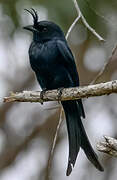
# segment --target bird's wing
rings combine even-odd
[[[60,52],[60,53],[62,56],[64,60],[62,63],[63,63],[63,64],[67,69],[73,81],[74,85],[75,86],[79,86],[79,80],[78,73],[76,67],[75,61],[71,51],[67,45],[67,43],[63,41],[59,40],[57,42],[57,46]]]
[[[61,40],[57,40],[57,46],[60,52],[60,53],[62,56],[63,57],[62,60],[63,65],[66,67],[73,81],[73,86],[76,87],[74,86],[79,86],[79,78],[75,62],[74,57],[71,51],[66,42],[65,42]],[[80,109],[81,115],[84,119],[85,118],[85,114],[82,102],[82,100],[80,99],[77,101]]]

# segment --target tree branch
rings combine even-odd
[[[106,141],[102,141],[98,143],[97,144],[97,149],[98,151],[106,153],[112,156],[117,157],[117,139],[111,138],[113,137],[105,136],[104,135],[104,140]]]
[[[87,22],[83,15],[82,12],[80,11],[80,8],[77,2],[77,0],[72,0],[76,9],[78,15],[78,17],[77,17],[79,19],[81,18],[83,23],[84,23],[84,25],[87,27],[88,30],[91,31],[100,41],[106,41],[95,31],[95,29],[92,28]],[[79,17],[79,18],[78,17]]]
[[[117,80],[116,80],[108,82],[97,84],[96,85],[92,85],[80,87],[67,88],[63,89],[60,97],[60,90],[52,90],[46,91],[43,95],[43,99],[41,96],[41,91],[25,91],[17,93],[10,93],[12,94],[8,97],[5,97],[4,100],[4,102],[15,102],[13,101],[22,102],[38,102],[42,103],[48,101],[58,101],[73,100],[78,99],[91,97],[96,96],[108,95],[112,93],[117,93]]]

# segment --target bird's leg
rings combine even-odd
[[[61,100],[62,90],[63,92],[64,87],[59,88],[57,89],[58,93],[58,102],[62,101]]]
[[[43,97],[47,89],[46,88],[42,88],[44,89],[40,92],[40,97],[42,101],[41,103],[43,106]]]

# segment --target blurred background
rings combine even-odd
[[[68,141],[65,120],[62,123],[57,140],[52,160],[51,167],[48,172],[48,163],[52,144],[57,125],[60,117],[60,109],[58,103],[44,103],[43,106],[37,103],[2,103],[2,97],[9,95],[9,91],[18,92],[25,90],[41,90],[30,67],[28,56],[28,49],[32,39],[31,34],[22,29],[22,27],[32,23],[32,17],[24,11],[24,8],[30,9],[32,7],[38,11],[40,20],[50,20],[59,24],[66,34],[68,29],[77,16],[77,13],[72,0],[64,0],[60,1],[50,0],[0,0],[0,180],[52,180],[67,180],[65,179],[74,180],[85,180],[83,179],[92,180],[95,178],[95,180],[115,180],[117,176],[117,160],[105,154],[97,152],[96,147],[96,143],[102,139],[103,135],[108,135],[117,138],[117,95],[104,96],[100,97],[85,99],[83,101],[86,114],[86,118],[83,122],[92,145],[98,154],[100,160],[104,167],[105,171],[103,172],[98,172],[86,158],[82,150],[80,152],[77,159],[77,162],[70,177],[65,176],[67,164],[68,152]],[[89,24],[107,41],[101,42],[90,32],[87,29],[80,20],[73,29],[68,38],[68,42],[75,56],[80,78],[81,85],[89,85],[95,78],[104,65],[109,59],[112,53],[112,49],[117,45],[117,0],[77,0],[83,14]],[[110,60],[102,75],[97,79],[96,83],[109,81],[117,78],[117,54],[116,51],[114,55]]]

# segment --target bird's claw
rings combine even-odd
[[[47,89],[45,87],[40,93],[41,104],[43,105],[43,98],[45,93]]]
[[[58,91],[58,102],[62,100],[61,99],[62,92],[64,88],[65,87],[62,87],[57,89]]]

